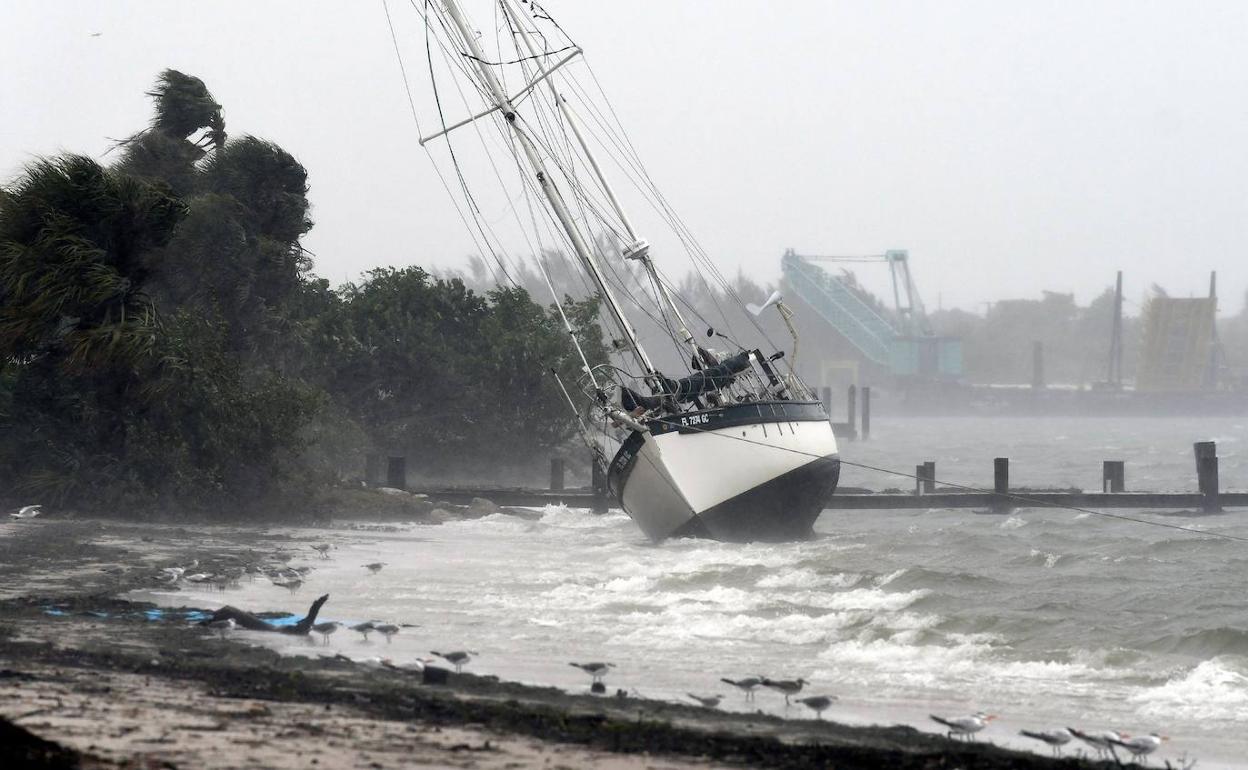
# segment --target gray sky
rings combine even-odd
[[[594,3],[547,0],[551,11],[585,51],[654,177],[726,273],[741,268],[763,281],[777,280],[781,251],[848,254],[907,247],[926,303],[980,310],[987,299],[1038,296],[1040,289],[1073,291],[1086,302],[1125,268],[1128,298],[1138,300],[1153,281],[1179,296],[1204,293],[1210,269],[1218,269],[1224,313],[1239,311],[1248,281],[1248,3],[1242,2],[731,2],[677,0]],[[146,92],[161,69],[170,66],[202,77],[226,109],[227,130],[274,139],[309,169],[316,226],[305,243],[317,256],[317,272],[336,282],[386,263],[460,267],[473,247],[416,141],[380,2],[59,2],[6,0],[0,10],[0,172],[8,180],[33,156],[65,150],[97,155],[150,118]],[[414,13],[402,0],[390,0],[402,31],[413,29]],[[414,88],[427,88],[420,61],[408,62]],[[405,32],[405,55],[415,56],[417,39]]]

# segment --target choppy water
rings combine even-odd
[[[325,618],[419,623],[387,644],[340,630],[329,649],[358,657],[381,655],[401,661],[447,647],[480,651],[472,671],[583,691],[589,679],[566,662],[585,658],[617,663],[606,683],[658,698],[725,692],[725,708],[747,707],[718,677],[760,673],[813,680],[810,692],[840,695],[828,717],[853,722],[906,722],[930,730],[929,711],[956,714],[982,709],[1002,715],[982,736],[997,742],[1026,746],[1017,729],[1068,725],[1171,735],[1161,757],[1198,756],[1201,767],[1248,765],[1248,544],[1056,510],[1025,509],[1006,516],[947,510],[828,512],[817,522],[818,540],[801,544],[739,545],[687,540],[650,546],[626,517],[550,508],[535,522],[505,516],[390,532],[302,531],[311,539],[338,542],[333,560],[308,559],[317,567],[297,597],[259,580],[223,599],[248,609],[303,608],[319,592],[332,593]],[[904,469],[935,458],[941,479],[980,484],[991,478],[991,457],[1011,455],[1014,484],[1099,487],[1101,459],[1126,459],[1128,489],[1193,489],[1192,441],[1218,439],[1224,488],[1248,487],[1247,420],[931,420],[877,423],[873,442],[843,445],[845,459]],[[1141,511],[1140,516],[1248,538],[1248,511],[1215,517],[1174,518]],[[908,488],[912,484],[846,467],[843,485]],[[220,604],[223,595],[208,590],[161,597],[172,603]],[[784,714],[782,697],[760,692],[755,706]],[[379,559],[389,565],[373,576],[360,565]],[[295,641],[297,651],[321,650]]]

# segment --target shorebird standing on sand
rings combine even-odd
[[[373,574],[377,573],[387,564],[383,562],[375,562],[363,565],[367,569]]]
[[[582,663],[570,662],[569,665],[580,669],[591,675],[593,682],[601,682],[608,670],[616,666],[612,663],[596,662]]]
[[[809,682],[801,678],[794,680],[772,680],[766,677],[761,677],[761,684],[780,693],[784,694],[786,705],[789,705],[791,696],[800,693],[804,685],[809,684]]]
[[[41,509],[43,505],[28,505],[20,508],[18,512],[10,514],[10,518],[15,520],[32,519],[38,516],[42,513]]]
[[[714,708],[718,707],[722,699],[721,695],[702,696],[691,693],[686,693],[688,697],[696,701],[706,708]]]
[[[729,684],[741,690],[745,693],[745,699],[751,702],[754,698],[754,690],[762,684],[762,677],[748,677],[738,680],[734,680],[726,678],[721,678],[722,682]]]
[[[368,641],[368,635],[375,629],[375,625],[373,621],[366,621],[354,625],[349,628],[359,633],[364,637],[364,641]]]
[[[830,707],[833,702],[837,700],[836,696],[826,696],[820,695],[818,696],[811,696],[804,698],[800,698],[797,702],[802,704],[815,711],[817,718],[821,720],[823,711]]]
[[[399,632],[400,627],[394,624],[388,623],[382,624],[374,624],[373,630],[381,633],[385,638],[388,645],[391,641],[392,637]]]
[[[446,653],[442,653],[437,651],[431,651],[432,654],[442,658],[454,665],[456,673],[462,672],[462,667],[471,661],[472,657],[480,654],[473,651],[454,651]]]
[[[996,715],[990,715],[981,711],[969,716],[947,718],[934,715],[929,715],[931,719],[943,725],[948,728],[947,737],[954,739],[960,737],[968,741],[973,740],[973,735],[986,727],[989,722],[997,718]]]
[[[1055,757],[1060,757],[1062,748],[1073,739],[1072,733],[1067,728],[1058,728],[1053,730],[1039,731],[1020,730],[1021,735],[1041,741],[1048,745]]]
[[[1098,758],[1104,758],[1112,753],[1111,747],[1114,742],[1129,739],[1129,735],[1110,730],[1095,732],[1085,732],[1072,727],[1068,727],[1069,732],[1074,736],[1093,748],[1096,752]]]
[[[1123,735],[1123,739],[1115,740],[1111,739],[1108,743],[1125,748],[1136,760],[1145,758],[1159,748],[1162,742],[1170,739],[1153,732],[1152,734],[1130,738]],[[1148,759],[1144,759],[1145,764]]]
[[[326,621],[328,622],[317,623],[312,626],[312,630],[323,636],[323,645],[328,647],[329,641],[329,636],[338,630],[341,624],[335,621]]]
[[[327,543],[323,543],[321,544],[316,544],[311,546],[312,549],[318,552],[323,559],[329,559],[328,551],[333,547]]]

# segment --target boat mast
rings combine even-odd
[[[692,347],[695,360],[701,360],[694,336],[689,332],[687,323],[666,286],[661,280],[649,254],[649,245],[646,240],[639,237],[629,217],[617,198],[582,132],[579,121],[565,98],[556,86],[554,75],[537,62],[544,51],[539,50],[527,28],[533,21],[528,12],[513,5],[512,0],[499,0],[504,11],[511,19],[539,71],[536,80],[545,79],[565,121],[570,128],[631,242],[623,251],[625,259],[635,259],[641,262],[668,307],[677,319],[684,342]]]
[[[594,282],[617,325],[621,329],[634,356],[642,368],[646,379],[657,385],[657,371],[639,342],[636,332],[628,321],[614,297],[573,219],[562,196],[548,172],[534,143],[518,123],[519,117],[514,106],[505,93],[494,72],[490,69],[485,56],[455,0],[445,0],[445,7],[466,45],[487,90],[523,149],[539,183],[561,225],[567,234],[574,250]]]

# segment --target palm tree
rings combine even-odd
[[[144,179],[165,181],[180,195],[186,195],[194,189],[197,163],[207,155],[210,147],[215,154],[225,149],[227,139],[221,105],[217,103],[201,79],[172,69],[168,69],[161,73],[153,90],[146,94],[155,100],[155,111],[150,127],[118,143],[125,149],[117,168]],[[196,139],[195,133],[203,131]]]

